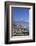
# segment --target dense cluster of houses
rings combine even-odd
[[[22,24],[16,24],[18,25],[13,24],[13,35],[16,35],[17,32],[21,32],[19,33],[24,32],[28,32],[24,30],[27,29],[25,28],[27,27]]]

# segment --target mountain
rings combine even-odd
[[[19,21],[14,21],[13,24],[17,24],[15,25],[20,24],[21,24],[25,26],[29,26],[29,22]]]

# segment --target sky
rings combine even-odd
[[[17,7],[13,7],[11,10],[13,17],[13,21],[21,21],[28,22],[29,20],[29,8],[23,8]]]

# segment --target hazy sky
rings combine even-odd
[[[13,7],[11,11],[13,12],[13,21],[21,21],[28,22],[29,20],[29,9],[27,8],[25,8]]]

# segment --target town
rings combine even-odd
[[[14,24],[13,25],[13,31],[12,29],[13,34],[11,35],[16,36],[25,36],[29,35],[29,32],[26,26],[25,26],[21,23],[17,24],[18,25]]]

